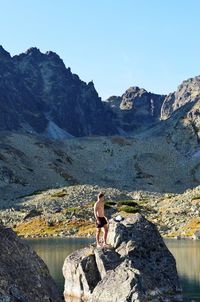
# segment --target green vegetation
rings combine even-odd
[[[88,234],[93,235],[95,234],[95,223],[84,220],[69,220],[71,221],[66,220],[58,222],[57,222],[50,220],[48,221],[41,217],[38,217],[31,219],[28,221],[23,221],[13,228],[16,233],[20,236],[25,237],[29,236],[34,237],[45,237],[59,235],[59,233],[63,233],[63,232],[67,235],[72,235],[76,234],[78,236],[87,236]]]
[[[66,208],[66,212],[76,212],[77,210],[77,208],[75,207],[68,207],[70,208]]]
[[[116,205],[116,202],[114,201],[106,201],[104,205],[105,209],[107,209],[111,208],[111,207]]]
[[[122,201],[118,201],[118,206],[123,206],[124,205],[132,207],[138,206],[137,202],[136,202],[132,200],[120,200]]]
[[[63,191],[59,191],[52,194],[51,197],[62,197],[66,196],[67,193],[66,192],[62,190]]]
[[[139,212],[139,211],[138,207],[131,206],[125,205],[123,205],[117,209],[120,211],[122,211],[128,213],[135,213]]]
[[[120,202],[119,200],[117,206],[118,210],[118,211],[122,211],[128,213],[134,213],[139,212],[139,207],[137,203],[133,200],[121,200]]]

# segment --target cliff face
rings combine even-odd
[[[163,133],[161,134],[166,137],[168,141],[173,143],[177,150],[188,155],[192,155],[199,157],[199,152],[198,154],[200,139],[200,76],[189,79],[185,81],[178,87],[177,91],[167,96],[164,101],[161,110],[161,121],[158,131]]]
[[[23,302],[27,301],[32,302],[59,302],[63,301],[62,297],[58,290],[54,281],[50,275],[47,267],[35,252],[27,245],[20,240],[11,229],[7,228],[0,224],[0,252],[1,256],[0,261],[0,281],[1,279],[0,288],[0,301],[4,301],[15,302],[19,301]]]
[[[94,87],[93,82],[87,84],[79,79],[79,77],[71,72],[70,68],[66,68],[63,62],[57,54],[50,51],[44,54],[40,52],[38,48],[31,48],[25,53],[13,57],[1,47],[0,50],[0,130],[22,130],[27,132],[40,134],[54,138],[59,138],[73,136],[106,135],[117,133],[116,128],[110,118],[112,112],[104,109],[103,104]]]
[[[200,76],[196,76],[198,77],[191,78],[182,82],[178,87],[176,92],[169,94],[165,99],[162,106],[161,111],[161,119],[164,120],[172,116],[173,112],[179,110],[189,103],[195,103],[199,101],[200,99]],[[192,106],[192,111],[196,111],[197,114],[197,107],[196,110]],[[187,109],[189,108],[185,107],[185,111],[189,110]]]
[[[165,97],[164,95],[160,95],[154,94],[138,87],[131,87],[126,90],[124,94],[120,97],[113,96],[108,99],[106,105],[112,109],[115,113],[117,118],[115,120],[119,127],[123,129],[123,131],[133,132],[139,130],[143,130],[159,121],[160,117],[160,113],[161,107]]]

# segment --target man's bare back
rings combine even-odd
[[[104,211],[104,205],[102,201],[98,200],[95,204],[94,206],[94,210],[96,214],[96,219],[99,217],[103,217],[105,216]]]
[[[97,226],[96,236],[97,246],[99,247],[101,246],[100,241],[100,232],[101,228],[103,228],[104,234],[103,240],[104,242],[103,246],[107,245],[106,239],[107,240],[108,227],[107,222],[107,218],[105,217],[104,208],[104,195],[105,194],[101,193],[99,194],[98,195],[98,199],[94,206],[94,214],[96,221],[96,228]]]

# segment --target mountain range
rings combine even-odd
[[[95,136],[123,135],[126,136],[142,132],[153,127],[159,127],[163,130],[163,125],[178,130],[175,132],[181,132],[183,128],[187,131],[189,136],[194,135],[195,139],[199,140],[199,109],[200,87],[200,77],[196,77],[183,82],[176,91],[167,95],[160,95],[145,91],[145,89],[134,86],[126,90],[122,96],[112,96],[103,102],[95,89],[93,82],[86,83],[79,78],[78,75],[72,73],[70,68],[66,68],[64,63],[60,57],[55,53],[51,51],[42,54],[39,49],[34,47],[29,49],[24,53],[12,57],[1,45],[0,50],[0,130],[4,130],[19,131],[27,133],[38,134],[45,137],[61,139],[70,137]]]
[[[38,48],[30,48],[24,53],[12,57],[1,45],[0,50],[0,185],[1,196],[10,199],[42,189],[73,184],[95,184],[131,190],[140,190],[163,192],[182,192],[186,189],[200,185],[200,76],[186,80],[178,87],[176,92],[165,95],[154,94],[138,87],[130,87],[120,96],[112,96],[106,100],[102,101],[95,88],[93,82],[85,83],[65,65],[60,57],[56,53],[49,51],[42,54]]]

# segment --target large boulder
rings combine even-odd
[[[7,228],[0,224],[0,299],[1,302],[59,302],[63,301],[62,295],[59,291],[54,281],[50,275],[47,267],[40,257],[27,245],[20,239],[16,235],[10,228]]]
[[[65,278],[65,289],[64,293],[66,301],[69,301],[69,296],[75,296],[93,302],[131,302],[135,301],[140,302],[151,301],[159,302],[182,301],[181,289],[176,268],[176,263],[174,257],[167,248],[155,225],[146,220],[141,214],[135,214],[134,218],[127,218],[120,222],[110,221],[108,239],[113,248],[96,248],[92,245],[69,255],[65,260],[63,268],[63,274]]]

